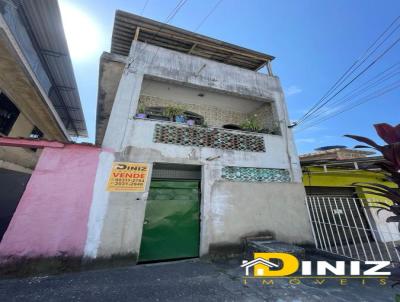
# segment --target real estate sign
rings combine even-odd
[[[121,162],[114,162],[112,168],[109,178],[107,187],[107,191],[116,192],[144,192],[145,190],[148,174],[148,164],[143,163]]]

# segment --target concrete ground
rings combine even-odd
[[[35,277],[19,279],[0,279],[0,301],[175,301],[296,301],[375,301],[395,301],[395,294],[400,292],[400,288],[392,289],[390,285],[380,285],[376,279],[368,279],[363,286],[360,280],[354,279],[347,280],[347,285],[340,285],[338,279],[327,279],[325,284],[316,284],[314,279],[302,279],[300,284],[289,284],[292,279],[274,279],[274,284],[263,284],[262,279],[246,279],[246,285],[243,279],[244,272],[239,266],[239,260],[232,260],[228,262],[212,263],[196,259],[190,260],[133,266],[129,267],[87,271],[48,276]]]

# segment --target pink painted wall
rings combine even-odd
[[[42,153],[35,169],[8,228],[0,244],[0,257],[37,257],[41,256],[46,257],[57,256],[63,254],[70,256],[82,256],[84,249],[87,233],[87,225],[92,197],[93,188],[99,157],[100,149],[92,146],[70,144],[62,148],[45,148]]]

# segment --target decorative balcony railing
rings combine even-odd
[[[239,132],[215,128],[206,128],[194,126],[175,125],[165,124],[156,124],[154,134],[153,141],[156,143],[175,144],[176,145],[189,146],[206,147],[229,150],[257,152],[265,152],[265,147],[263,135],[258,135],[243,133],[237,133]]]
[[[241,167],[227,166],[222,168],[222,178],[232,181],[249,182],[290,182],[290,175],[289,171],[285,169],[267,168],[242,167]]]

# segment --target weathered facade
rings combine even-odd
[[[112,53],[104,53],[101,59],[100,68],[97,143],[116,152],[104,155],[98,169],[88,227],[88,237],[85,252],[88,257],[105,257],[117,254],[133,254],[142,259],[144,240],[148,240],[150,224],[155,230],[158,226],[148,219],[155,199],[153,184],[159,180],[170,181],[179,187],[179,181],[194,180],[199,182],[199,247],[195,257],[238,247],[245,236],[271,232],[280,240],[291,242],[310,242],[311,236],[304,201],[305,194],[301,179],[301,171],[291,132],[283,92],[278,78],[272,74],[268,60],[270,74],[264,74],[248,68],[245,64],[224,62],[210,55],[208,59],[192,50],[203,45],[205,37],[122,12],[117,12],[113,38]],[[112,162],[148,163],[150,170],[150,177],[143,193],[104,192]],[[198,117],[201,122],[193,126],[161,118],[153,112],[167,109],[171,106],[182,106],[187,114]],[[175,46],[162,47],[155,41],[142,42],[149,27],[156,31],[160,29],[158,34]],[[264,131],[249,131],[226,129],[241,124],[253,116]],[[119,30],[124,19],[129,26],[134,41],[126,39]],[[221,47],[222,42],[208,39],[207,47]],[[196,40],[186,53],[181,49],[192,39]],[[170,221],[177,230],[181,228],[179,219]],[[130,46],[128,50],[121,45],[120,40],[128,40]],[[255,54],[249,50],[242,50],[241,54],[251,57]],[[161,214],[162,220],[167,221],[173,214]],[[137,118],[137,113],[147,113],[147,118]],[[174,39],[183,34],[187,36],[187,40]],[[155,245],[145,247],[156,249],[162,245]],[[227,53],[233,58],[236,53]],[[230,52],[235,46],[229,45]]]
[[[276,239],[293,243],[311,243],[312,236],[305,205],[305,193],[301,178],[301,170],[290,130],[283,92],[278,78],[272,74],[270,63],[272,57],[130,14],[117,12],[111,53],[104,53],[101,58],[100,69],[96,142],[98,146],[84,146],[76,144],[50,144],[42,142],[43,153],[2,242],[0,242],[0,262],[29,258],[66,256],[92,259],[125,256],[133,262],[155,261],[240,252],[243,238],[272,233]],[[8,138],[0,141],[5,146],[36,146],[31,140],[21,142]],[[45,195],[40,195],[42,184],[48,180],[51,184]],[[268,67],[268,75],[256,71],[266,63]],[[27,215],[38,218],[38,224],[24,219]],[[124,37],[128,31],[132,34],[132,39]],[[158,33],[149,37],[148,30]]]
[[[70,140],[70,136],[87,136],[86,128],[68,49],[65,38],[57,1],[44,0],[32,1],[0,0],[0,135],[10,137],[43,138],[65,142]],[[4,233],[40,155],[40,150],[26,148],[0,147],[0,240]]]

